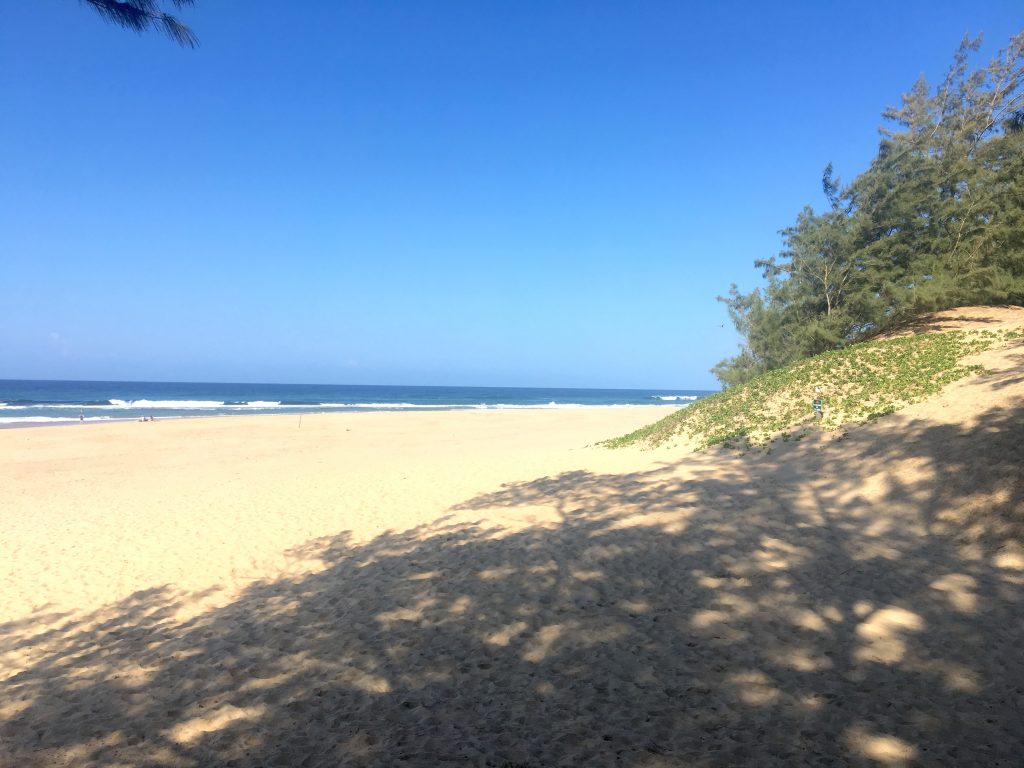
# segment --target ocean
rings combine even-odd
[[[390,411],[613,407],[647,405],[673,405],[682,407],[712,392],[700,390],[642,389],[598,389],[280,384],[0,380],[0,427],[103,421],[180,418],[248,414]]]

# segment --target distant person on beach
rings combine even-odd
[[[80,422],[84,422],[84,411],[81,411],[80,409],[80,414],[79,418]]]

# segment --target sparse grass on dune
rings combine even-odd
[[[674,439],[687,441],[699,449],[718,444],[762,445],[777,436],[801,438],[802,432],[792,435],[788,430],[817,423],[823,429],[836,429],[842,425],[874,419],[930,397],[955,380],[984,372],[982,366],[961,364],[965,357],[984,351],[995,344],[1024,336],[1024,331],[1018,330],[957,330],[877,340],[836,350],[760,375],[744,385],[711,395],[657,422],[602,444],[611,448],[635,445],[654,448]],[[816,396],[823,400],[824,415],[816,420],[811,403]]]

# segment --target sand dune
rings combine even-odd
[[[272,417],[0,431],[3,599],[0,629],[0,765],[149,766],[558,766],[1019,765],[1024,749],[1024,344],[985,353],[986,376],[962,380],[934,399],[867,425],[749,454],[610,451],[586,446],[654,419],[650,409],[575,411],[328,415],[303,420]]]

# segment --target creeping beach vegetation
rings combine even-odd
[[[962,364],[965,358],[1020,335],[1014,331],[967,331],[957,330],[870,341],[834,350],[758,375],[746,383],[706,397],[665,418],[625,436],[606,441],[602,445],[613,448],[634,445],[656,447],[676,438],[689,441],[698,449],[718,444],[759,446],[780,435],[787,439],[803,436],[799,428],[816,425],[832,431],[845,424],[868,421],[893,412],[939,392],[945,385],[969,375],[984,374],[983,366]],[[824,412],[818,419],[811,406],[814,398],[821,398]]]

